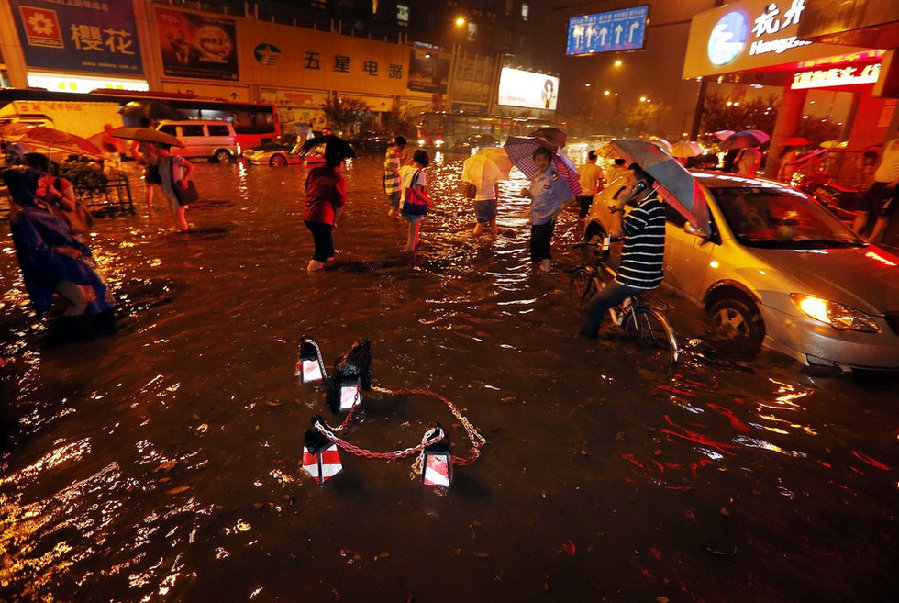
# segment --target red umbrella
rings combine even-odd
[[[666,202],[673,207],[695,226],[707,233],[709,229],[708,209],[703,188],[681,164],[654,144],[645,140],[617,139],[610,142],[629,163],[636,163],[654,178],[659,186],[659,191]]]
[[[44,127],[30,127],[17,137],[19,142],[37,151],[45,150],[50,151],[58,151],[66,153],[89,156],[95,158],[104,158],[103,152],[95,145],[86,139],[54,128]]]
[[[573,195],[581,194],[582,190],[577,169],[571,160],[551,142],[543,138],[535,137],[524,137],[512,136],[505,141],[504,147],[513,164],[521,170],[527,178],[531,179],[538,174],[538,169],[532,157],[534,151],[540,147],[547,148],[554,152],[551,166],[567,184]]]
[[[534,130],[528,134],[528,136],[541,138],[546,140],[557,148],[553,150],[561,149],[566,145],[567,139],[567,134],[559,128],[549,127],[542,127]]]

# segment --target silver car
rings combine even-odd
[[[899,256],[862,241],[843,223],[809,197],[780,183],[711,172],[692,172],[705,189],[710,216],[710,235],[695,232],[679,213],[668,206],[664,265],[666,285],[704,309],[718,332],[753,349],[764,346],[784,353],[806,364],[869,369],[899,369]],[[589,240],[617,227],[620,214],[609,212],[609,206],[625,183],[620,181],[611,183],[597,195],[583,233]]]
[[[275,166],[302,163],[304,158],[299,154],[302,141],[298,141],[295,134],[282,135],[278,140],[244,150],[239,157],[248,163]]]

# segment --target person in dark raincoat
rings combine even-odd
[[[71,229],[65,220],[51,214],[43,203],[35,199],[39,174],[32,170],[22,171],[11,168],[2,174],[13,202],[10,206],[10,224],[18,261],[32,305],[39,315],[51,309],[53,293],[57,293],[70,305],[63,311],[64,316],[79,316],[86,313],[93,315],[111,311],[116,302],[102,280],[93,269],[93,260],[90,250],[82,243],[74,239]]]

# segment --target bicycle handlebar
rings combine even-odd
[[[572,248],[576,249],[584,247],[598,247],[605,251],[609,249],[611,242],[622,241],[627,237],[621,236],[610,237],[606,236],[601,242],[585,241],[573,244]]]

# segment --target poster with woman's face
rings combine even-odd
[[[156,17],[164,74],[168,76],[237,81],[239,77],[236,47],[236,28],[234,20],[210,17],[161,8],[156,8]]]

